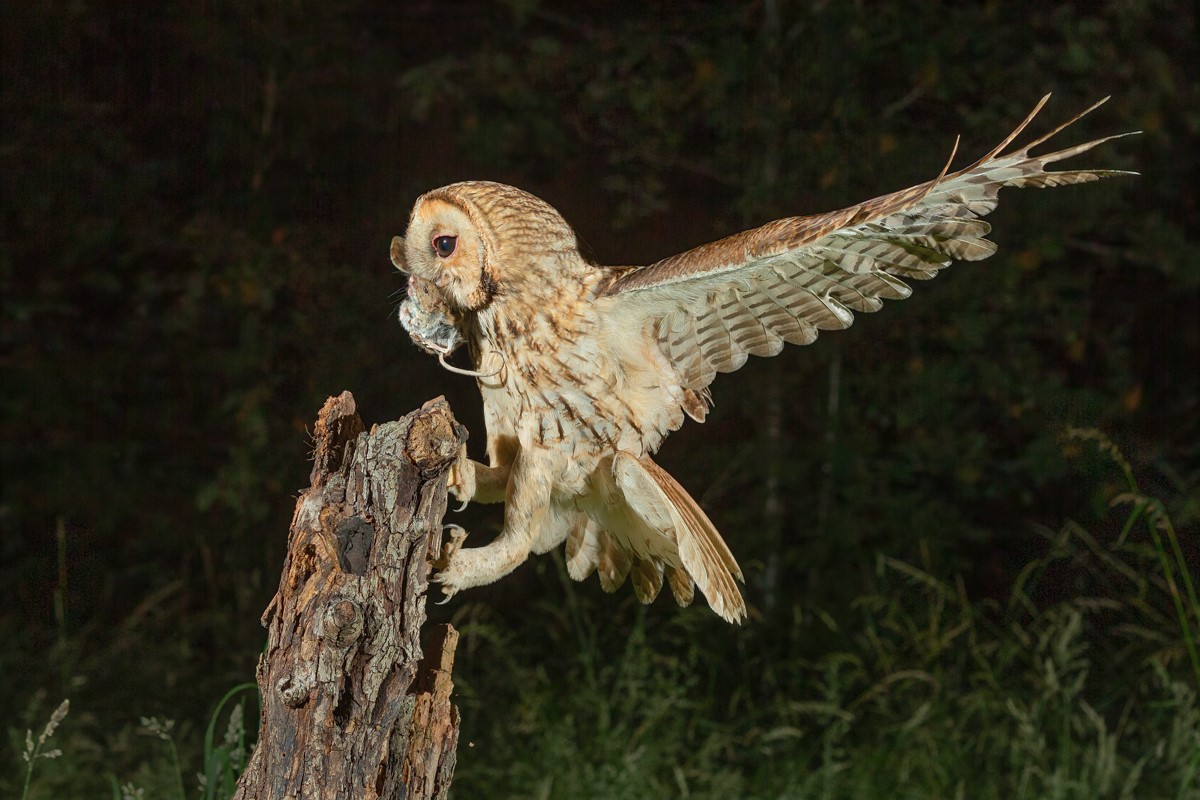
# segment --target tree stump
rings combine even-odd
[[[433,630],[424,659],[420,642],[430,565],[441,548],[441,520],[446,509],[446,472],[467,435],[441,397],[403,418],[365,431],[351,394],[327,400],[317,419],[311,487],[298,498],[279,589],[262,616],[269,640],[256,672],[263,703],[259,741],[234,794],[238,800],[286,798],[343,798],[347,800],[446,797],[453,774],[459,721],[449,697],[457,633],[448,625]]]

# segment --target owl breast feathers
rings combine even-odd
[[[1118,137],[1107,137],[1039,156],[1029,152],[1100,103],[1026,146],[1004,152],[1046,102],[1044,97],[1025,121],[993,151],[964,169],[940,174],[936,179],[835,212],[781,219],[642,267],[605,267],[582,257],[574,232],[551,205],[517,188],[489,182],[461,182],[429,192],[416,200],[405,237],[392,240],[392,261],[409,276],[409,294],[399,318],[416,343],[443,358],[465,342],[482,396],[487,433],[488,466],[460,456],[450,475],[450,489],[461,501],[504,502],[503,531],[487,546],[463,549],[461,530],[445,545],[435,578],[447,594],[496,581],[528,558],[565,542],[568,570],[579,581],[596,571],[605,590],[614,591],[629,577],[640,601],[650,603],[666,581],[679,605],[690,605],[697,586],[716,614],[739,623],[748,611],[736,582],[744,580],[737,562],[710,519],[686,491],[650,457],[687,416],[702,422],[710,406],[709,385],[717,373],[735,371],[752,355],[774,356],[787,344],[811,344],[821,331],[848,328],[855,312],[872,312],[911,293],[907,281],[930,279],[954,260],[981,260],[996,251],[983,217],[994,209],[1001,187],[1051,187],[1128,173],[1110,170],[1047,171],[1046,166]]]

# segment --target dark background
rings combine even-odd
[[[294,498],[309,473],[307,430],[326,395],[352,390],[367,424],[393,419],[445,393],[482,457],[481,403],[471,380],[446,373],[412,346],[393,316],[403,282],[386,255],[418,193],[458,179],[494,179],[522,186],[558,207],[600,263],[641,264],[775,217],[832,209],[931,178],[961,132],[960,165],[987,151],[1049,90],[1055,95],[1032,128],[1034,136],[1107,94],[1114,99],[1061,136],[1062,146],[1125,130],[1143,131],[1064,165],[1135,169],[1143,175],[1047,192],[1006,190],[991,220],[1001,253],[984,263],[956,265],[901,304],[715,382],[715,413],[672,436],[660,459],[707,508],[746,570],[751,621],[736,631],[699,606],[680,613],[666,598],[642,611],[628,590],[606,597],[595,584],[567,587],[558,555],[533,560],[499,585],[468,592],[434,613],[466,627],[459,672],[466,738],[480,739],[519,703],[503,694],[506,659],[552,685],[585,639],[600,663],[617,656],[630,629],[653,641],[705,643],[708,697],[733,717],[752,704],[711,687],[745,684],[751,698],[787,667],[837,647],[891,558],[960,588],[963,602],[1003,610],[1025,566],[1050,552],[1054,532],[1073,519],[1101,543],[1116,543],[1124,517],[1107,504],[1125,485],[1114,463],[1065,433],[1070,426],[1101,430],[1121,447],[1144,491],[1162,499],[1192,563],[1200,504],[1200,274],[1197,191],[1200,114],[1196,6],[1186,2],[787,3],[507,3],[7,2],[2,30],[2,233],[0,584],[1,673],[0,714],[19,735],[70,695],[86,770],[132,770],[119,736],[143,714],[181,719],[185,749],[226,687],[251,678],[264,635],[257,618],[275,588]],[[1165,622],[1151,644],[1114,644],[1099,622],[1091,648],[1188,673],[1174,613],[1165,596],[1145,601]],[[1109,596],[1082,567],[1058,564],[1030,595],[1040,609],[1074,595]],[[460,514],[478,544],[499,528],[497,508]],[[464,786],[477,762],[507,752],[497,744],[488,755],[461,754]]]

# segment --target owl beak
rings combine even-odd
[[[402,274],[409,274],[404,254],[404,237],[396,236],[391,240],[390,253],[390,257],[393,264]]]

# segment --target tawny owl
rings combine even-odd
[[[448,598],[463,589],[494,582],[527,559],[565,542],[569,574],[580,581],[596,570],[605,589],[613,592],[630,575],[639,600],[653,601],[666,581],[679,604],[689,605],[697,585],[716,614],[735,623],[746,617],[739,565],[707,515],[674,479],[650,459],[666,436],[688,417],[703,422],[710,403],[708,388],[716,373],[737,370],[750,355],[773,356],[786,344],[811,344],[821,330],[844,329],[853,322],[853,312],[876,312],[884,299],[905,299],[911,291],[904,279],[928,280],[953,260],[981,260],[996,251],[982,217],[994,209],[1000,187],[1046,187],[1086,182],[1121,173],[1113,170],[1045,171],[1048,164],[1091,149],[1112,136],[1036,157],[1028,152],[1097,106],[1022,148],[1003,153],[1047,101],[1044,97],[1025,121],[993,151],[963,170],[840,211],[778,220],[643,267],[603,267],[582,257],[574,231],[551,205],[517,188],[489,182],[461,182],[429,192],[416,200],[405,237],[392,240],[391,260],[409,276],[409,294],[399,318],[417,344],[443,358],[463,343],[469,348],[484,406],[489,466],[461,457],[451,474],[451,489],[461,501],[505,502],[503,531],[486,547],[461,548],[462,533],[445,546],[436,577]]]

